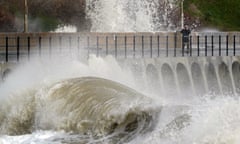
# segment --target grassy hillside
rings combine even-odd
[[[240,31],[240,0],[185,0],[184,3],[184,10],[186,14],[194,18],[199,18],[202,24],[202,26],[216,27],[221,30],[230,31]]]

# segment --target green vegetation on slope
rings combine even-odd
[[[231,31],[239,31],[240,29],[240,0],[185,0],[184,3],[184,10],[186,14],[196,18],[200,18],[202,25],[205,26],[216,27],[222,30]]]
[[[68,25],[68,24],[77,26],[78,30],[88,30],[91,24],[89,20],[85,16],[85,0],[28,0],[29,12],[29,31],[35,32],[48,31],[54,30],[58,25]],[[212,27],[217,28],[221,30],[228,31],[240,31],[240,0],[184,0],[184,12],[187,19],[187,23],[193,23],[197,20],[201,27]],[[0,32],[11,32],[22,31],[23,27],[24,0],[0,0]],[[176,0],[176,2],[181,2],[181,0]],[[180,11],[176,11],[178,17],[179,12]],[[179,19],[176,19],[178,24]]]

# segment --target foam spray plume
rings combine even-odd
[[[20,137],[16,140],[21,140],[21,136],[31,135],[33,140],[38,143],[45,142],[51,142],[55,141],[61,143],[69,143],[73,142],[78,143],[120,143],[129,141],[139,135],[153,130],[160,108],[155,107],[153,101],[149,98],[127,86],[120,84],[122,80],[110,80],[113,71],[99,72],[95,66],[96,62],[102,67],[109,64],[104,62],[101,58],[93,58],[88,66],[78,61],[58,60],[53,60],[51,64],[45,64],[49,62],[43,60],[39,62],[39,60],[22,65],[9,75],[9,76],[1,86],[1,105],[0,109],[1,113],[0,134],[8,137],[0,140],[10,139],[16,142],[13,137]],[[49,132],[54,136],[44,140],[33,138],[34,132],[43,136],[42,132],[46,133]],[[37,72],[40,71],[36,77],[27,77]],[[61,132],[65,132],[61,139],[57,139]],[[32,70],[32,64],[40,68]],[[68,67],[68,70],[63,70],[62,67]],[[21,78],[17,77],[20,72],[22,74]],[[116,70],[122,70],[117,66]],[[111,57],[111,61],[115,61]],[[25,142],[30,142],[30,139]],[[19,81],[18,84],[14,82]]]
[[[162,0],[148,0],[144,1],[134,0],[128,1],[130,0],[120,0],[122,1],[114,0],[90,0],[86,2],[87,7],[86,12],[88,17],[91,21],[92,25],[91,30],[93,32],[148,32],[163,31],[167,31],[176,29],[178,25],[176,21],[179,21],[179,17],[176,17],[178,11],[176,11],[178,8],[176,1]]]
[[[120,65],[113,57],[99,58],[91,55],[87,63],[72,59],[60,57],[50,60],[33,60],[25,64],[19,64],[8,76],[4,82],[0,86],[1,95],[0,116],[0,141],[7,144],[18,143],[107,143],[128,143],[132,144],[141,143],[146,143],[157,144],[160,142],[167,144],[184,143],[188,144],[197,143],[201,144],[208,143],[238,143],[240,127],[238,123],[240,119],[239,99],[228,95],[223,96],[219,95],[206,95],[202,97],[192,95],[191,99],[181,100],[184,99],[184,95],[177,95],[170,99],[160,91],[156,91],[148,88],[149,85],[139,86],[139,79],[136,79],[136,71],[127,66]],[[143,80],[148,81],[143,75]]]
[[[78,57],[74,57],[67,55],[62,56],[52,57],[50,60],[42,55],[42,59],[31,59],[30,62],[18,64],[0,85],[0,143],[6,144],[47,143],[59,144],[66,143],[71,144],[78,143],[101,144],[99,143],[120,144],[124,143],[133,144],[157,144],[161,143],[166,144],[218,144],[227,143],[236,144],[240,143],[239,135],[240,133],[240,117],[239,98],[231,95],[209,94],[200,97],[193,94],[185,99],[185,95],[173,95],[171,99],[166,95],[157,87],[152,88],[149,84],[147,76],[141,70],[146,68],[141,60],[122,63],[111,56],[103,58],[90,56],[88,60],[80,61]],[[145,21],[138,19],[137,15],[128,9],[134,9],[144,17],[150,13],[155,14],[154,11],[148,11],[146,5],[155,1],[145,1],[145,2],[134,0],[130,2],[124,1],[108,1],[104,0],[100,1],[95,0],[90,3],[90,11],[94,5],[96,10],[91,11],[89,16],[94,19],[94,15],[98,18],[105,19],[108,23],[96,19],[92,26],[92,31],[153,31],[159,28],[161,21],[146,18]],[[109,19],[108,15],[101,15],[105,13],[115,15],[114,19]],[[136,65],[140,65],[140,68],[132,68]],[[105,11],[106,8],[114,11]],[[166,72],[165,78],[169,76]],[[172,60],[177,61],[178,57]],[[110,5],[115,7],[110,9]],[[114,14],[119,14],[119,17]]]

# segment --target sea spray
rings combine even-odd
[[[177,28],[179,17],[175,16],[179,13],[177,13],[178,6],[176,1],[162,0],[147,0],[143,1],[137,0],[120,0],[122,1],[116,0],[87,0],[86,3],[86,12],[87,16],[91,21],[91,31],[94,32],[151,32],[160,31],[173,30]]]
[[[149,131],[153,130],[157,121],[160,108],[150,98],[123,84],[124,83],[132,87],[136,87],[134,80],[130,76],[132,73],[123,70],[113,58],[109,57],[103,59],[92,56],[87,64],[75,60],[63,59],[52,60],[50,64],[49,61],[41,60],[32,61],[25,64],[21,64],[12,71],[0,88],[2,90],[1,97],[1,131],[1,135],[15,136],[15,138],[20,138],[19,135],[26,135],[37,133],[40,131],[66,132],[65,140],[69,138],[74,141],[82,141],[78,139],[86,136],[90,139],[86,141],[96,140],[113,141],[129,141],[140,135]],[[117,72],[120,77],[114,77]],[[28,77],[35,74],[39,74],[34,77]],[[99,70],[105,67],[104,71]],[[107,68],[113,65],[111,69]]]
[[[71,132],[75,134],[91,136],[94,138],[101,138],[101,137],[113,134],[114,137],[109,139],[109,141],[116,140],[127,141],[132,139],[140,134],[152,130],[157,121],[158,115],[160,111],[150,99],[135,91],[120,84],[102,78],[87,77],[75,78],[59,82],[38,92],[25,95],[29,93],[24,93],[14,97],[14,99],[10,99],[10,104],[2,108],[8,107],[8,112],[3,111],[1,125],[1,134],[14,135],[19,135],[28,134],[38,130],[49,130]],[[29,96],[31,100],[27,100]]]

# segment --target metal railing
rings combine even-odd
[[[143,58],[166,57],[189,57],[212,56],[235,56],[240,55],[240,33],[193,33],[189,38],[189,52],[186,54],[186,47],[184,48],[182,44],[182,38],[180,33],[85,33],[63,34],[50,33],[44,34],[40,33],[36,34],[0,34],[0,61],[13,61],[30,60],[34,56],[47,56],[51,57],[55,55],[68,54],[87,55],[94,54],[97,56],[103,56],[112,55],[117,58]]]

